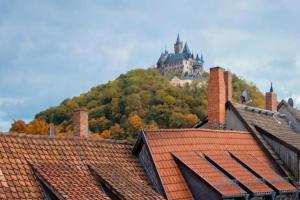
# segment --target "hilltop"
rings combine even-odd
[[[35,117],[36,120],[42,120],[57,126],[61,132],[68,132],[71,127],[71,114],[74,109],[84,107],[88,109],[89,113],[89,123],[90,131],[105,138],[134,140],[136,138],[137,130],[142,127],[151,128],[181,128],[190,127],[198,121],[202,119],[206,116],[207,108],[207,86],[205,85],[201,88],[196,87],[196,85],[181,87],[176,87],[172,86],[167,78],[160,75],[158,71],[154,69],[136,69],[120,75],[118,78],[105,84],[94,87],[89,91],[71,99],[65,99],[61,104],[56,107],[52,107],[39,113]],[[252,100],[251,105],[260,107],[264,107],[264,96],[253,83],[251,84],[233,74],[233,97],[235,101],[239,102],[241,92],[245,89],[248,91]]]

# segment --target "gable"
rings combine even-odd
[[[237,114],[229,107],[226,110],[226,129],[229,130],[243,131],[247,131],[247,129]]]

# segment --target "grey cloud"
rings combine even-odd
[[[263,92],[269,87],[271,79],[276,86],[281,98],[291,95],[300,96],[299,92],[292,85],[300,84],[296,77],[300,75],[299,34],[299,27],[295,19],[299,18],[298,8],[300,4],[298,1],[290,1],[280,0],[273,4],[262,0],[244,1],[226,0],[221,2],[216,0],[210,1],[177,0],[169,1],[136,1],[114,0],[110,1],[94,0],[89,1],[81,0],[64,1],[54,0],[39,1],[39,0],[17,1],[3,0],[0,5],[0,99],[27,99],[22,102],[11,105],[0,106],[0,127],[8,128],[9,120],[20,118],[29,120],[40,110],[56,105],[66,98],[77,95],[98,84],[104,83],[135,67],[147,67],[155,63],[162,49],[166,46],[170,51],[178,31],[183,39],[189,42],[191,50],[195,52],[203,52],[206,61],[205,65],[206,69],[215,65],[225,66],[250,81],[257,83]],[[298,72],[290,74],[288,70]]]

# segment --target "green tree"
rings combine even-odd
[[[197,83],[182,87],[175,87],[171,85],[168,77],[162,77],[156,69],[136,69],[120,75],[118,78],[105,84],[99,85],[94,87],[89,91],[71,99],[65,99],[60,105],[48,109],[37,114],[35,118],[48,123],[52,123],[59,127],[62,132],[70,132],[71,128],[71,118],[73,110],[82,107],[88,108],[89,114],[89,122],[90,130],[95,133],[94,138],[103,137],[108,138],[134,140],[140,128],[181,128],[192,127],[198,120],[202,120],[207,114],[207,84],[204,84],[201,88],[197,87]],[[255,106],[264,107],[264,96],[253,83],[249,83],[233,74],[233,100],[240,103],[240,96],[243,90],[247,90],[251,98],[250,105]],[[204,76],[208,78],[209,74],[205,72]]]

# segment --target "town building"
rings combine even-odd
[[[207,79],[205,77],[199,76],[189,76],[179,77],[175,76],[170,80],[172,81],[170,81],[173,86],[182,87],[183,87],[187,85],[192,85],[193,83],[198,87],[202,87],[205,83],[206,85]]]
[[[287,102],[284,100],[283,100],[279,103],[278,108],[277,108],[280,113],[284,114],[287,119],[288,120],[290,125],[293,129],[295,131],[299,134],[300,134],[300,111],[294,107],[294,103],[292,98],[289,98]]]
[[[180,39],[179,33],[176,42],[174,45],[174,53],[170,53],[166,50],[162,52],[157,62],[157,67],[162,75],[174,74],[176,73],[183,77],[201,77],[203,72],[204,72],[203,66],[204,64],[204,60],[202,55],[202,53],[200,57],[198,54],[194,55],[190,50],[188,45],[186,41],[183,47],[183,43]]]
[[[101,140],[93,140],[88,137],[88,126],[87,111],[83,110],[78,110],[74,112],[73,121],[74,137],[68,138],[63,138],[55,136],[27,135],[18,133],[14,134],[0,134],[0,199],[14,200],[21,199],[72,200],[85,200],[132,199],[151,199],[155,200],[164,198],[154,190],[138,159],[131,153],[133,145],[123,141]]]
[[[208,109],[209,109],[207,118],[195,126],[197,128],[208,128],[224,130],[247,131],[252,134],[255,139],[264,150],[275,165],[279,173],[292,183],[298,187],[300,182],[300,149],[299,120],[299,111],[291,106],[291,103],[289,104],[283,101],[278,105],[277,96],[272,86],[271,85],[270,91],[266,93],[266,108],[264,109],[249,106],[245,104],[233,102],[227,94],[232,93],[232,87],[228,84],[225,72],[222,68],[217,67],[211,69],[210,73],[214,74],[214,78],[210,78],[209,83],[208,92],[209,96],[213,94],[215,101],[208,99]]]

